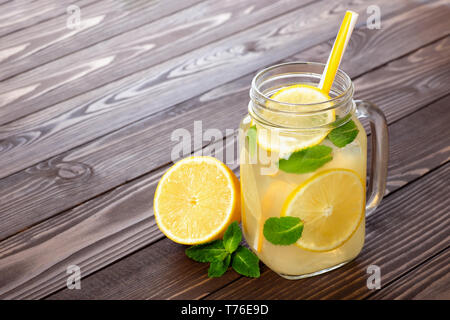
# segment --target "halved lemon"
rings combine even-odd
[[[234,221],[240,221],[240,188],[238,179],[228,167],[216,158],[203,156],[184,158],[172,166],[163,176],[157,186],[154,197],[154,213],[157,224],[161,231],[170,239],[180,244],[199,244],[220,238],[230,224]]]
[[[316,128],[335,121],[335,110],[330,110],[319,111],[316,103],[322,103],[319,108],[322,110],[330,107],[332,103],[326,101],[331,100],[330,96],[314,86],[300,84],[283,88],[271,96],[272,101],[266,102],[266,108],[262,110],[262,117],[272,123],[292,128]],[[324,129],[305,130],[302,134],[280,130],[268,129],[261,125],[257,125],[257,140],[259,145],[266,150],[286,154],[319,144],[325,139],[330,130]],[[302,104],[301,106],[297,105],[287,105],[282,103],[295,104]]]
[[[299,218],[304,222],[304,227],[302,235],[296,244],[301,248],[312,251],[329,251],[337,248],[343,244],[352,236],[359,226],[364,215],[365,199],[365,186],[361,178],[355,172],[345,169],[331,169],[319,173],[307,180],[293,191],[288,197],[283,207],[281,216],[294,216]]]

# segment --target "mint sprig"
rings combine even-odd
[[[332,148],[327,146],[321,145],[317,145],[312,147],[307,148],[294,152],[290,155],[288,159],[280,159],[278,165],[279,169],[288,173],[292,173],[301,174],[313,172],[325,164],[333,159],[332,154]]]
[[[204,244],[193,246],[185,250],[186,255],[193,260],[200,262],[209,262],[210,266],[208,272],[208,277],[221,277],[228,269],[230,264],[236,272],[248,277],[259,277],[260,273],[259,268],[259,260],[257,256],[247,248],[240,245],[242,238],[242,232],[237,222],[232,222],[225,232],[223,239],[217,240]]]
[[[237,250],[233,255],[232,268],[238,273],[247,277],[259,278],[260,274],[259,265],[259,260],[257,256],[247,248],[240,245]]]
[[[233,253],[238,247],[240,243],[242,240],[242,234],[239,226],[237,222],[233,222],[227,229],[224,235],[223,240],[224,247],[229,253]]]
[[[222,240],[216,240],[205,244],[197,245],[191,247],[185,250],[186,255],[190,258],[198,262],[209,262],[218,261],[224,260],[229,253],[225,248]]]
[[[287,245],[294,244],[301,237],[303,230],[303,223],[300,218],[287,216],[288,217],[274,217],[267,219],[264,225],[263,230],[264,237],[273,244],[278,245]]]
[[[230,264],[231,259],[231,255],[229,253],[224,260],[220,260],[212,261],[208,270],[208,276],[211,277],[221,277],[227,270]]]
[[[332,130],[328,135],[328,139],[336,146],[340,148],[344,147],[348,144],[354,141],[354,140],[357,136],[359,132],[359,131],[356,125],[353,120],[351,120],[346,123]]]

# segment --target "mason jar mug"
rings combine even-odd
[[[354,87],[350,78],[339,69],[329,94],[322,93],[317,89],[325,65],[317,63],[296,62],[276,65],[260,71],[252,81],[248,111],[240,126],[240,170],[243,234],[249,246],[267,266],[285,278],[296,279],[319,274],[339,267],[355,258],[362,250],[365,234],[365,216],[375,210],[384,195],[387,174],[388,140],[386,121],[382,112],[370,102],[353,100]],[[367,136],[360,119],[366,118],[371,125],[371,172],[366,191]]]

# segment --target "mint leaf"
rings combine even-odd
[[[249,150],[250,157],[254,157],[257,147],[257,132],[256,125],[254,125],[250,127],[247,132],[247,135]]]
[[[229,253],[233,253],[238,247],[238,246],[242,240],[242,233],[240,228],[237,222],[234,222],[230,224],[230,225],[227,229],[224,235],[223,240],[224,247]]]
[[[267,219],[264,225],[263,232],[266,239],[273,244],[278,245],[289,245],[294,243],[301,237],[303,229],[303,222],[297,217],[291,217],[287,216],[278,218],[274,217]]]
[[[219,277],[223,275],[227,270],[230,264],[231,259],[231,255],[229,253],[225,258],[224,260],[217,260],[210,263],[210,266],[208,270],[208,276],[211,277]]]
[[[244,276],[258,278],[260,275],[259,264],[259,260],[257,256],[247,248],[240,245],[233,255],[232,260],[232,266],[235,271]]]
[[[185,250],[186,255],[193,260],[200,262],[210,262],[208,273],[208,277],[220,277],[226,272],[231,262],[231,265],[236,272],[248,277],[260,277],[259,262],[258,257],[248,249],[238,244],[242,241],[242,232],[237,222],[233,222],[227,229],[222,240],[216,240],[209,243],[193,246]]]
[[[297,151],[291,154],[288,159],[280,159],[278,165],[280,170],[284,171],[288,173],[295,173],[300,174],[312,172],[319,168],[328,162],[332,160],[332,148],[327,146],[321,145],[318,145],[301,150]]]
[[[353,120],[349,121],[343,125],[332,130],[328,135],[328,139],[336,146],[340,148],[344,147],[348,144],[352,142],[357,136],[359,131],[356,125]]]
[[[211,262],[219,260],[221,261],[224,260],[229,253],[225,250],[224,245],[222,240],[216,240],[205,244],[197,245],[191,247],[185,250],[186,255],[190,258],[196,261],[201,262]]]

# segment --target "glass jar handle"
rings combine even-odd
[[[382,111],[372,103],[367,101],[359,100],[355,101],[357,118],[366,118],[369,120],[371,129],[372,152],[371,161],[371,169],[370,178],[368,186],[368,200],[366,204],[366,215],[367,215],[373,212],[379,204],[383,197],[385,192],[386,186],[389,146],[388,148],[388,131],[386,119]]]

